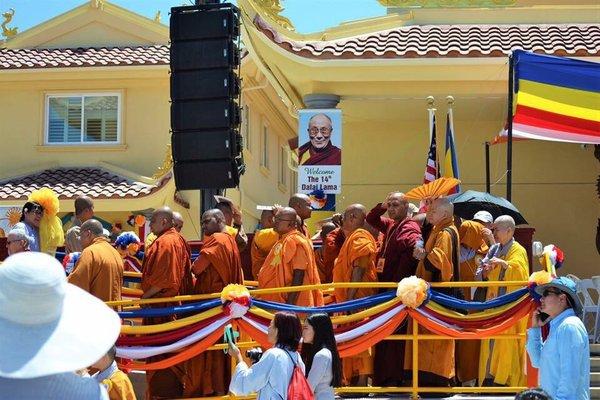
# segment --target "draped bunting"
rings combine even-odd
[[[531,289],[526,288],[483,302],[470,302],[454,298],[429,288],[428,300],[415,309],[406,307],[393,291],[341,303],[309,308],[252,299],[252,307],[240,318],[233,318],[226,312],[219,298],[177,306],[157,308],[146,308],[119,312],[120,318],[130,318],[190,313],[196,314],[167,323],[143,326],[124,326],[117,342],[117,354],[120,358],[120,366],[127,369],[151,370],[167,368],[190,358],[205,350],[222,339],[224,326],[230,321],[264,347],[272,347],[267,338],[268,326],[274,314],[269,311],[286,311],[302,313],[324,312],[335,314],[361,309],[362,311],[347,315],[334,315],[332,319],[339,352],[342,357],[357,355],[392,334],[407,317],[411,317],[421,325],[435,334],[457,338],[480,339],[496,335],[515,325],[520,319],[535,309],[536,304],[530,293]],[[167,356],[159,361],[147,363],[141,362],[147,358],[157,355]],[[467,309],[475,312],[464,315],[449,308]]]

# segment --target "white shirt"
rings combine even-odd
[[[331,384],[333,376],[332,367],[332,354],[330,350],[326,348],[323,348],[315,354],[312,365],[307,378],[315,396],[315,400],[334,400],[335,398],[334,390]]]
[[[63,373],[48,376],[26,379],[16,379],[0,377],[0,400],[37,400],[41,399],[52,400],[110,400],[105,388],[92,378],[88,377],[81,377],[73,373]]]
[[[259,362],[249,368],[245,362],[241,362],[237,365],[230,384],[229,391],[236,395],[249,395],[250,393],[257,392],[257,400],[287,400],[287,396],[288,386],[292,376],[294,365],[288,353],[304,372],[305,368],[303,361],[297,352],[287,352],[281,348],[274,347],[265,352]]]

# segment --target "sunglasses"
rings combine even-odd
[[[37,215],[43,215],[43,208],[38,206],[32,208],[27,212],[32,213],[33,213]]]
[[[562,292],[554,290],[552,290],[546,289],[548,290],[544,290],[542,296],[545,297],[546,297],[552,294],[557,296],[561,294],[562,294]]]

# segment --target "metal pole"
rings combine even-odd
[[[513,120],[513,93],[514,65],[512,53],[509,57],[509,68],[508,85],[507,128],[507,178],[506,182],[507,186],[506,191],[506,197],[508,201],[511,201],[512,195],[512,146],[513,142],[512,138]]]
[[[485,159],[486,179],[486,191],[488,194],[491,193],[490,174],[490,154],[489,156],[490,142],[485,141]]]

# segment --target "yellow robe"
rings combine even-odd
[[[458,237],[458,233],[452,219],[448,218],[435,225],[425,245],[427,255],[425,259],[419,262],[416,272],[416,276],[429,282],[435,279],[434,273],[425,266],[432,266],[438,271],[439,281],[444,282],[453,281],[452,251],[458,251],[452,248],[452,238],[449,232],[445,231],[446,228],[452,229]],[[419,350],[418,365],[419,371],[435,375],[444,379],[449,379],[455,376],[455,345],[454,340],[424,340],[419,342]],[[412,370],[412,341],[407,341],[406,345],[404,365],[405,370]],[[419,332],[423,334],[431,334],[425,329],[419,326]],[[412,332],[412,320],[409,324],[408,333]]]
[[[514,386],[525,386],[526,382],[525,371],[525,336],[521,339],[495,339],[490,360],[490,373],[494,378],[494,382],[501,385]],[[528,279],[529,266],[526,250],[515,240],[507,255],[501,258],[509,263],[503,281],[524,281]],[[481,385],[486,377],[486,371],[488,360],[490,356],[490,339],[483,339],[481,349],[479,367],[479,384]],[[523,317],[516,325],[501,333],[508,334],[525,333],[527,326],[527,317]],[[488,275],[488,281],[499,281],[501,267],[496,267]],[[486,300],[495,299],[498,295],[499,287],[489,287],[487,291]],[[520,289],[520,287],[510,286],[505,288],[507,293]]]

